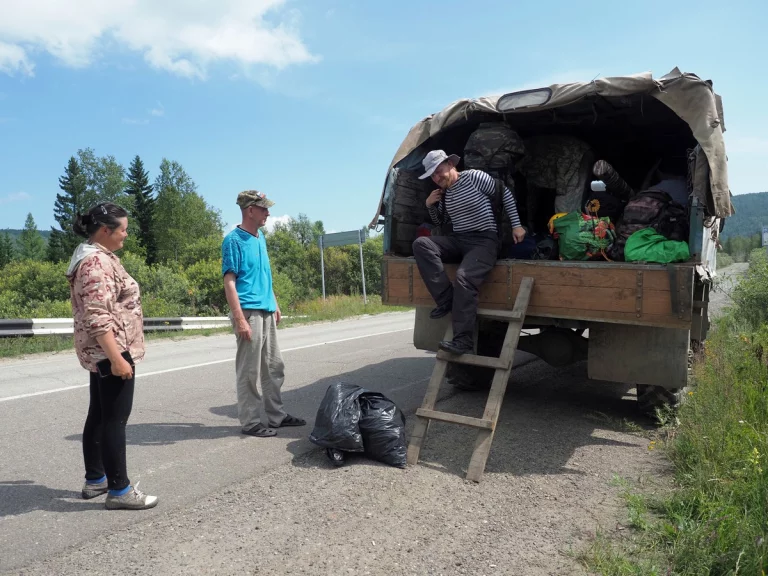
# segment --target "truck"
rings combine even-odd
[[[435,351],[450,322],[450,315],[434,321],[428,313],[435,304],[421,279],[413,256],[412,243],[431,221],[424,202],[434,186],[429,179],[419,180],[424,156],[434,148],[463,157],[467,142],[479,126],[504,125],[518,133],[527,151],[529,142],[551,137],[575,138],[591,152],[571,166],[569,177],[584,200],[593,189],[643,191],[660,181],[675,181],[682,191],[689,226],[688,261],[663,264],[602,258],[583,260],[508,258],[503,252],[479,291],[480,307],[490,309],[512,309],[522,278],[532,277],[534,284],[518,349],[533,354],[555,367],[586,361],[587,376],[594,380],[635,386],[640,410],[650,413],[663,404],[676,404],[688,383],[692,358],[700,350],[709,330],[708,301],[716,270],[718,239],[726,219],[734,213],[727,176],[722,99],[714,91],[712,82],[676,68],[658,79],[647,73],[597,79],[454,101],[443,109],[420,120],[410,129],[389,165],[376,214],[368,227],[383,231],[382,302],[387,305],[415,307],[414,344],[417,349]],[[527,187],[524,171],[514,169],[510,179],[519,209],[536,205],[540,223],[555,215],[556,184]],[[476,342],[477,354],[497,355],[506,325],[494,320],[479,320]],[[458,387],[484,387],[491,376],[487,369],[451,365],[448,378]],[[547,230],[528,213],[523,220],[547,237]],[[611,172],[598,178],[597,163]],[[453,278],[456,266],[446,263],[446,272]],[[549,169],[563,172],[555,161]],[[436,227],[431,234],[449,233]],[[509,239],[510,230],[506,221],[505,238]]]

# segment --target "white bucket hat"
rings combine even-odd
[[[425,171],[423,175],[419,176],[419,179],[424,179],[429,178],[440,164],[446,161],[451,162],[454,167],[459,163],[460,157],[454,154],[448,155],[442,150],[433,150],[428,153],[422,161]]]

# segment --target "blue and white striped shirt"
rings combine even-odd
[[[494,179],[488,174],[482,171],[473,169],[460,172],[458,180],[450,187],[446,189],[442,199],[434,205],[428,208],[429,213],[434,223],[438,225],[445,223],[450,219],[453,224],[453,232],[458,233],[485,231],[497,231],[496,221],[493,212],[491,201],[496,192],[496,184]],[[521,225],[514,198],[510,190],[505,185],[503,195],[503,205],[513,228]]]

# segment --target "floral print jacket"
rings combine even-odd
[[[77,264],[75,269],[68,277],[70,285],[71,301],[74,319],[74,336],[76,352],[81,366],[90,371],[96,371],[96,362],[107,358],[96,337],[111,331],[121,351],[128,350],[136,363],[144,358],[143,316],[139,286],[123,267],[118,257],[98,244],[93,244],[93,249]]]

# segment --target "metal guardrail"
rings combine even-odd
[[[73,334],[73,319],[52,318],[54,319],[20,319],[0,320],[0,337],[29,336],[63,334]],[[180,330],[196,330],[232,326],[228,317],[174,317],[172,318],[144,318],[144,332]]]

